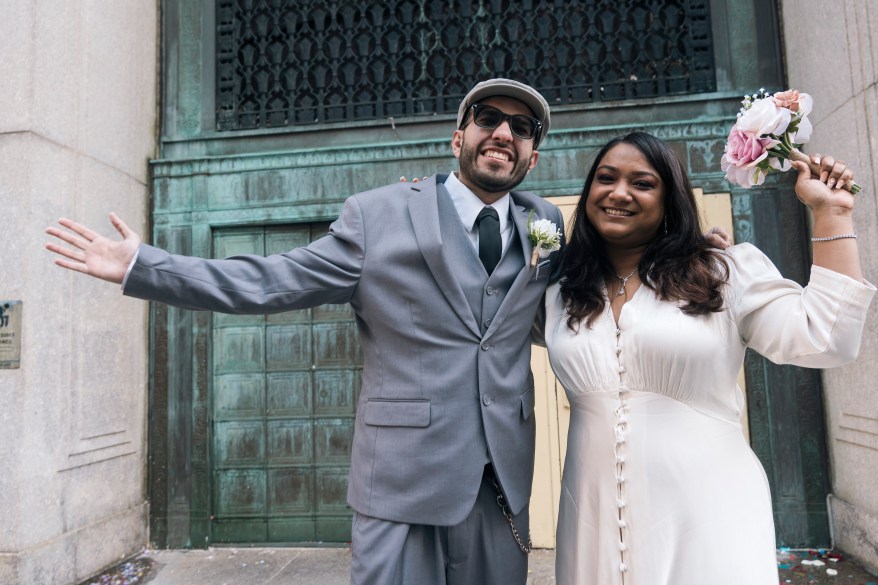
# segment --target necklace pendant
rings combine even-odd
[[[622,276],[617,273],[616,277],[620,280],[621,284],[620,288],[616,296],[621,296],[626,294],[625,288],[629,279],[634,275],[637,270],[636,267],[633,271],[626,276]]]

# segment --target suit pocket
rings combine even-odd
[[[535,393],[533,385],[528,391],[521,395],[521,409],[522,417],[525,421],[533,414],[535,406]]]
[[[430,400],[371,399],[366,401],[364,417],[365,423],[372,426],[419,427],[427,427],[430,423]]]
[[[552,260],[548,258],[538,263],[535,269],[534,274],[534,280],[540,280],[548,278],[550,276],[552,268]]]

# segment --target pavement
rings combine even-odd
[[[349,584],[350,552],[348,548],[217,548],[202,550],[148,550],[100,575],[86,581],[80,585],[261,585],[345,585]],[[780,549],[777,554],[781,585],[878,585],[878,578],[871,575],[842,553],[826,550]],[[541,549],[531,552],[528,585],[554,585],[554,550]],[[734,557],[734,550],[729,550],[729,563],[748,562]]]

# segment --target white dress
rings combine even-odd
[[[856,358],[867,309],[876,288],[815,265],[807,288],[782,278],[771,262],[752,245],[744,244],[726,250],[731,273],[723,312],[696,317],[684,315],[677,303],[661,302],[643,285],[622,308],[617,329],[610,307],[587,329],[583,326],[578,334],[569,331],[557,284],[547,291],[545,340],[554,372],[566,391],[572,409],[562,485],[556,550],[556,580],[559,585],[772,585],[778,584],[770,491],[763,468],[745,439],[740,422],[744,398],[735,381],[748,346],[775,362],[819,368],[837,367]]]

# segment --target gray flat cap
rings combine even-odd
[[[534,138],[534,148],[536,148],[548,132],[550,125],[550,112],[548,103],[539,92],[527,85],[514,80],[502,78],[495,78],[481,82],[474,86],[461,102],[457,118],[457,125],[459,129],[471,105],[489,97],[507,97],[515,99],[524,103],[531,109],[535,116],[542,124],[542,128],[539,134]]]

